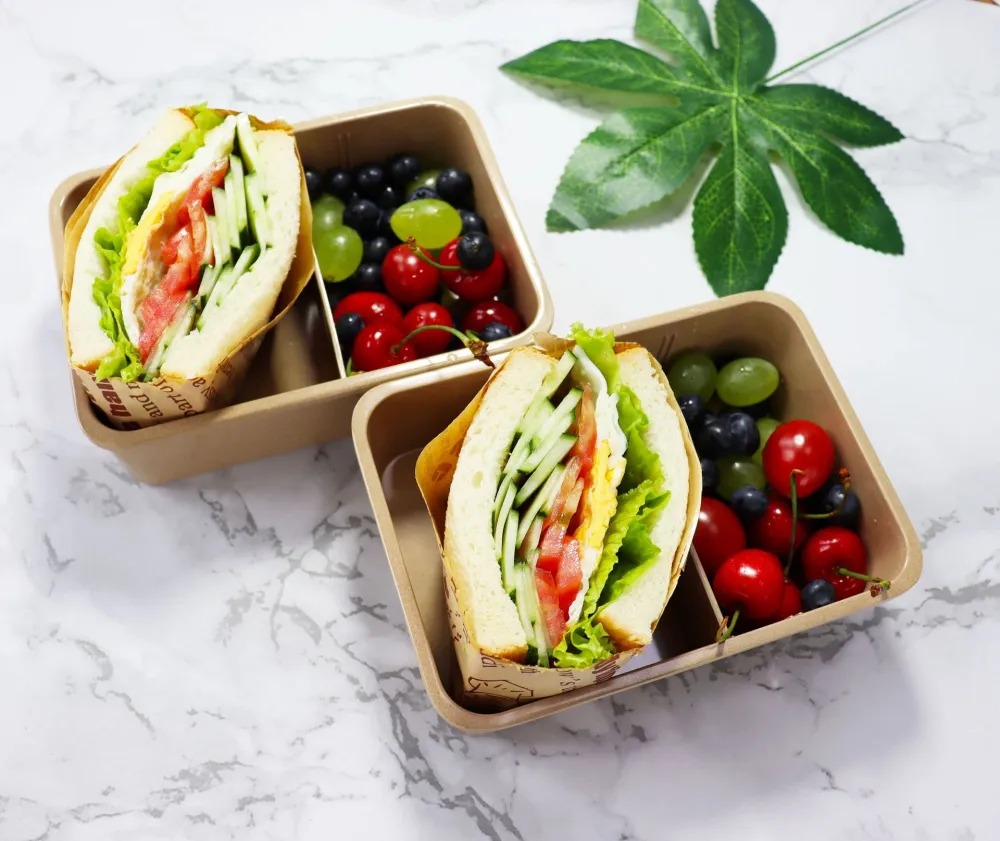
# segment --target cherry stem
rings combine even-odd
[[[489,368],[495,368],[495,365],[487,352],[488,345],[469,330],[468,334],[446,325],[423,325],[416,328],[390,349],[392,355],[397,355],[403,346],[414,337],[422,332],[433,330],[439,330],[447,332],[456,337],[473,353],[474,357],[480,360]]]
[[[863,581],[870,582],[882,589],[887,590],[892,586],[890,581],[862,573],[858,573],[843,567],[840,567],[836,570],[839,575],[841,575]]]
[[[791,513],[792,519],[790,544],[788,556],[784,569],[784,579],[788,580],[794,557],[798,514],[798,499],[796,479],[796,475],[801,475],[802,471],[792,469],[790,477],[790,487]]]
[[[849,472],[846,468],[842,468],[839,472],[839,476],[844,489],[844,493],[843,498],[835,510],[823,513],[802,514],[805,519],[826,519],[838,516],[846,508],[851,487],[851,480]]]
[[[733,633],[740,615],[740,611],[738,608],[731,617],[724,617],[717,632],[716,639],[716,644],[723,644]]]
[[[422,250],[416,243],[414,237],[409,237],[406,241],[407,245],[414,254],[422,261],[440,270],[449,271],[459,271],[463,270],[461,265],[455,266],[449,266],[441,264],[435,261]]]

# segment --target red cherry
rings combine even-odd
[[[465,315],[462,321],[462,329],[466,331],[470,330],[478,334],[489,324],[495,322],[505,324],[511,331],[512,336],[524,331],[524,324],[521,318],[515,310],[502,302],[488,300],[478,302],[471,307]]]
[[[762,465],[769,485],[777,492],[790,498],[792,471],[796,471],[796,490],[799,498],[806,497],[823,487],[833,470],[835,459],[834,447],[829,435],[822,427],[808,420],[795,420],[780,424],[769,438],[762,452]]]
[[[738,611],[750,619],[765,619],[775,615],[781,606],[785,581],[781,562],[775,554],[755,549],[746,549],[731,556],[720,566],[713,579],[713,590],[724,612]]]
[[[800,590],[794,583],[785,580],[784,584],[780,606],[776,614],[769,619],[770,622],[776,622],[784,619],[789,618],[802,612],[802,604]]]
[[[724,503],[712,497],[703,497],[694,539],[694,548],[707,575],[712,578],[725,560],[740,551],[746,548],[747,542],[744,527],[735,513]]]
[[[403,331],[407,335],[419,327],[430,325],[454,326],[453,320],[447,309],[440,304],[433,302],[426,302],[414,306],[405,316],[403,320]],[[427,357],[444,351],[448,346],[452,338],[450,334],[441,330],[428,330],[420,333],[413,337],[410,341],[415,347],[420,357]]]
[[[398,301],[406,305],[412,305],[430,300],[436,297],[440,281],[440,273],[438,269],[423,260],[406,244],[399,244],[389,251],[382,264],[382,277],[387,291]],[[424,256],[430,257],[425,250],[421,249]]]
[[[765,514],[750,523],[749,545],[775,554],[781,557],[787,557],[791,543],[791,533],[792,519],[790,501],[770,494]],[[795,546],[796,551],[801,548],[811,530],[807,522],[800,517],[796,525]]]
[[[857,534],[843,527],[831,526],[817,531],[807,542],[802,552],[802,568],[806,580],[826,579],[832,583],[838,601],[862,592],[868,587],[867,582],[838,573],[838,568],[843,568],[862,575],[867,575],[867,554],[863,543]]]
[[[371,371],[417,359],[417,351],[412,341],[402,345],[396,353],[392,349],[402,341],[406,335],[400,327],[391,323],[382,322],[368,325],[361,330],[353,345],[351,358],[353,370],[362,371]]]
[[[462,269],[455,271],[442,271],[442,277],[445,285],[460,298],[467,301],[481,301],[493,298],[500,291],[506,278],[507,272],[506,263],[498,250],[491,264],[484,269],[477,271]],[[456,253],[458,238],[443,247],[437,261],[446,266],[460,266]]]
[[[358,314],[366,325],[381,322],[390,322],[401,326],[403,319],[403,314],[398,304],[389,296],[379,292],[370,292],[366,291],[352,293],[348,295],[335,306],[333,316],[335,323],[343,315],[352,313]]]

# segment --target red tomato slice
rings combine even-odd
[[[191,231],[186,227],[182,227],[170,238],[161,246],[161,259],[164,264],[169,266],[178,261],[178,253],[182,243],[186,240],[188,251],[190,250]]]
[[[204,259],[208,235],[205,211],[200,201],[195,201],[189,206],[190,225],[192,240],[193,256],[199,265]]]
[[[585,477],[589,475],[593,462],[597,439],[596,416],[596,402],[589,384],[584,387],[584,393],[577,407],[576,425],[578,437],[571,454],[581,459],[581,472]]]
[[[164,332],[188,297],[183,293],[171,296],[164,295],[157,298],[153,293],[143,303],[141,308],[144,319],[143,331],[140,335],[138,350],[145,364],[159,342]]]
[[[547,633],[549,645],[553,648],[560,642],[565,632],[567,617],[560,607],[555,582],[551,573],[541,569],[535,568],[535,580],[540,610]]]
[[[579,542],[572,537],[564,541],[562,555],[558,571],[556,575],[556,587],[560,608],[567,614],[581,587],[583,578],[582,573]]]
[[[563,551],[563,545],[566,535],[566,527],[557,523],[544,531],[540,546],[540,552],[535,567],[554,574],[558,571]]]
[[[581,459],[573,457],[566,464],[561,485],[554,503],[547,518],[544,522],[544,528],[548,529],[553,524],[560,518],[567,501],[572,492],[580,474],[581,466]]]
[[[190,219],[189,208],[195,202],[199,202],[207,212],[214,212],[214,208],[211,191],[213,187],[221,187],[229,167],[228,157],[215,163],[193,183],[178,213],[178,223],[185,226]]]

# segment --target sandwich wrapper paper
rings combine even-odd
[[[462,619],[454,581],[445,566],[444,573],[446,597],[452,638],[459,666],[461,683],[456,700],[467,708],[492,712],[610,680],[628,660],[643,649],[626,650],[587,669],[566,669],[534,667],[483,654],[472,641]],[[458,457],[468,430],[490,383],[503,367],[504,361],[460,415],[422,450],[416,464],[415,477],[433,522],[443,565],[445,518],[449,493]],[[670,587],[672,593],[688,553],[696,522],[701,482],[692,484],[688,508],[688,524],[676,557]],[[534,342],[551,355],[558,356],[574,342],[539,333]],[[617,352],[640,346],[635,343],[618,342],[615,346]]]
[[[94,372],[73,366],[74,374],[84,386],[91,400],[103,413],[109,425],[120,430],[134,430],[224,407],[232,401],[265,335],[286,315],[310,280],[314,270],[314,260],[311,241],[312,213],[300,160],[301,195],[299,235],[294,258],[276,302],[274,312],[270,321],[245,340],[213,369],[196,378],[188,380],[160,377],[151,382],[126,382],[116,377],[97,382]],[[66,223],[62,290],[64,327],[69,352],[68,311],[76,253],[93,206],[122,159],[118,159],[93,186]],[[266,123],[251,117],[255,128],[291,131],[291,126],[282,122]],[[237,113],[223,109],[213,109],[222,114]]]

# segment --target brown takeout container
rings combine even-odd
[[[452,351],[366,374],[347,376],[336,336],[326,286],[316,271],[290,311],[265,335],[231,404],[219,409],[135,430],[117,430],[92,403],[82,382],[72,377],[76,412],[84,432],[93,443],[116,454],[141,482],[160,484],[348,436],[352,410],[361,395],[373,386],[471,359],[469,350]],[[434,97],[391,104],[313,120],[293,126],[300,157],[306,167],[352,166],[402,151],[414,151],[428,166],[454,164],[471,173],[477,208],[508,265],[513,304],[527,324],[524,333],[491,344],[491,352],[504,352],[529,341],[532,333],[552,326],[552,304],[478,118],[470,108],[458,100]],[[50,225],[57,272],[61,275],[67,230],[74,213],[106,167],[72,175],[58,186],[50,200]]]
[[[891,581],[891,588],[875,599],[867,592],[765,627],[738,633],[720,646],[714,640],[723,616],[694,549],[648,648],[626,663],[607,680],[497,712],[483,713],[459,702],[471,687],[463,685],[449,620],[443,569],[434,527],[415,479],[415,462],[422,449],[460,415],[484,384],[490,372],[479,363],[467,363],[381,385],[362,396],[354,412],[352,436],[429,697],[440,715],[455,727],[474,732],[494,731],[524,723],[599,698],[697,667],[844,617],[904,593],[916,583],[923,563],[918,538],[813,332],[801,311],[787,299],[770,293],[748,293],[611,327],[618,340],[643,344],[662,363],[681,351],[698,348],[717,354],[753,354],[772,360],[782,374],[781,386],[771,401],[776,418],[809,418],[828,430],[838,450],[838,463],[848,468],[864,514],[861,534],[869,554],[870,573]]]

